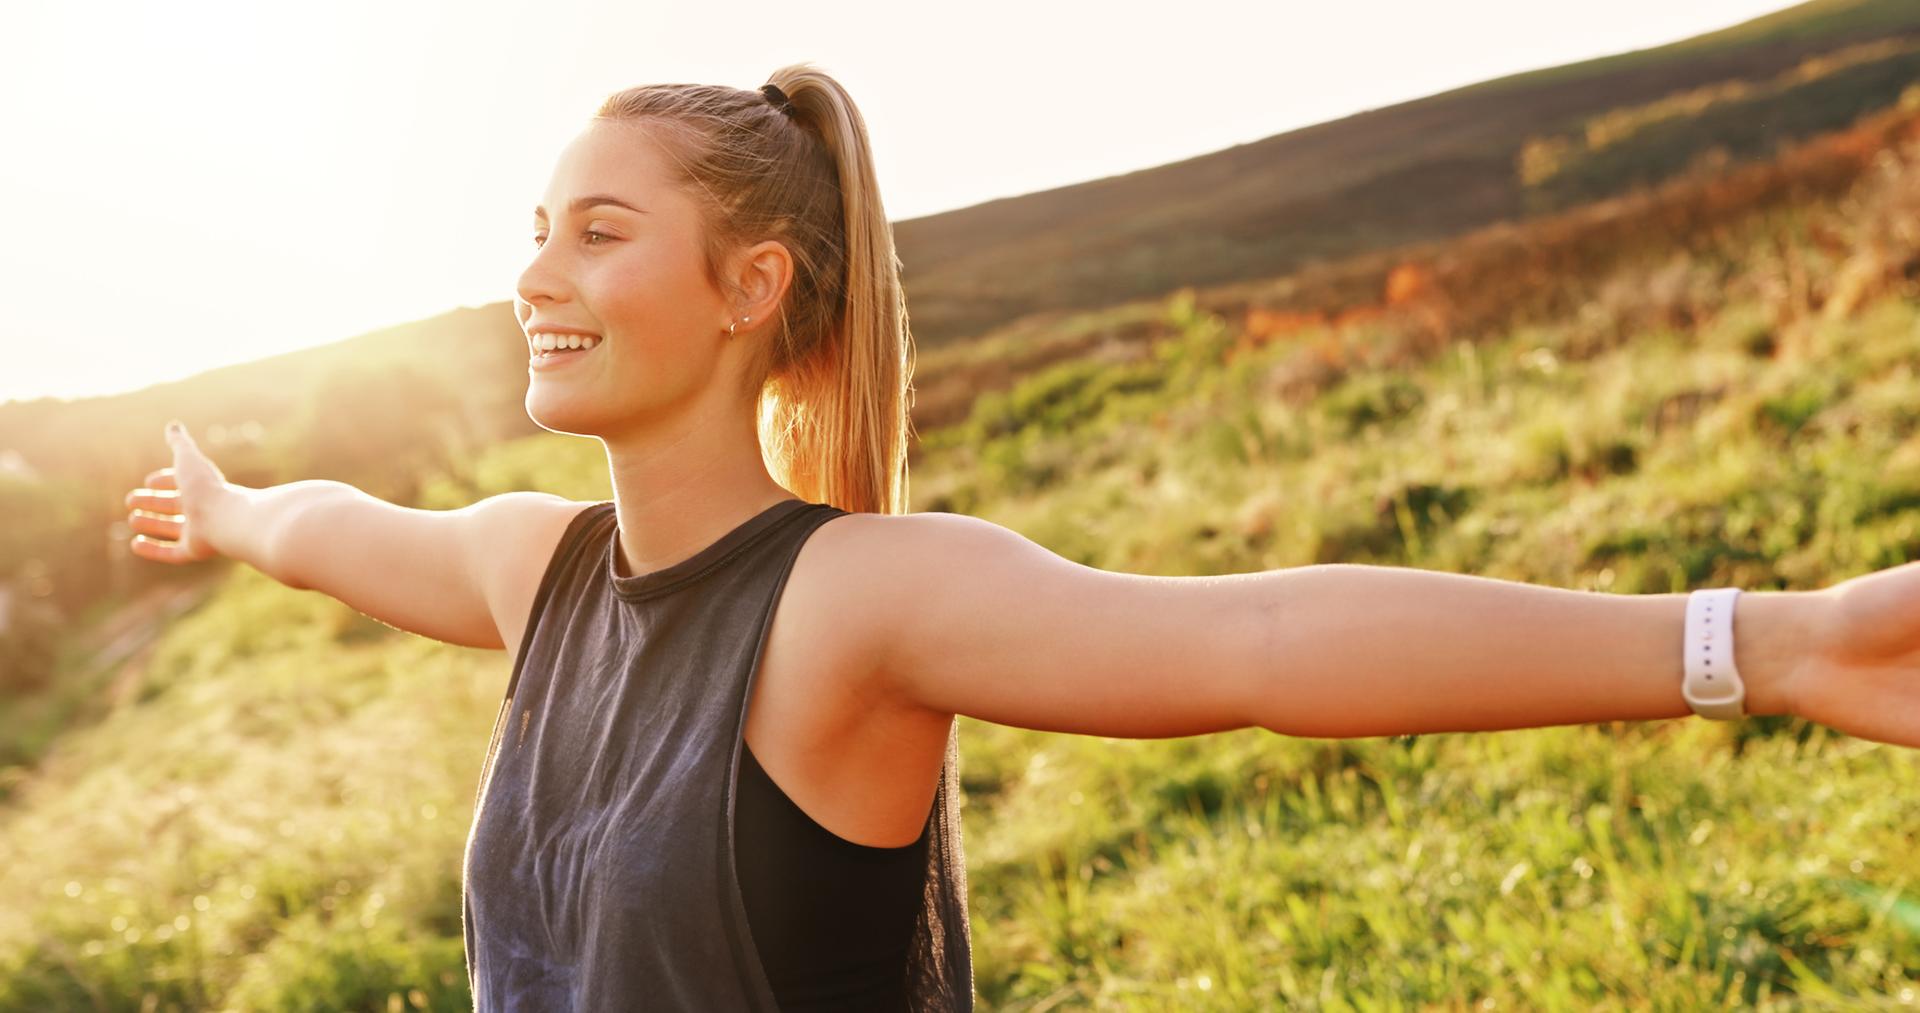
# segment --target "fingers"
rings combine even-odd
[[[124,498],[129,514],[129,527],[135,533],[129,544],[130,551],[138,557],[162,563],[182,563],[187,561],[186,551],[180,540],[184,529],[183,510],[174,467],[162,467],[146,474],[141,487],[129,491]],[[165,428],[165,437],[177,460],[182,451],[192,452],[195,448],[183,425],[176,420],[169,422]]]
[[[137,488],[128,492],[125,498],[125,505],[130,511],[143,510],[157,513],[178,515],[184,512],[180,504],[181,493],[175,490],[166,490],[151,488]]]
[[[137,535],[130,542],[130,549],[135,555],[158,562],[175,563],[181,562],[182,551],[178,543],[163,542]]]
[[[146,513],[136,512],[129,515],[129,526],[134,532],[170,541],[178,541],[185,526],[182,520]]]

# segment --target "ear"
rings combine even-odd
[[[734,321],[744,316],[751,319],[740,326],[742,331],[750,330],[772,319],[791,282],[793,273],[792,258],[784,244],[774,240],[766,240],[744,250],[736,257],[733,278],[736,296]]]

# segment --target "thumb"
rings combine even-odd
[[[172,450],[176,485],[183,490],[203,488],[206,482],[222,483],[227,480],[221,470],[199,447],[182,423],[174,419],[166,426],[166,438]]]
[[[197,447],[183,424],[177,420],[171,420],[165,428],[165,434],[168,444],[176,453],[184,451],[196,451]]]

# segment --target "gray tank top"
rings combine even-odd
[[[612,500],[594,503],[572,519],[543,575],[485,757],[462,869],[462,923],[470,986],[477,1011],[778,1010],[751,936],[734,862],[734,815],[749,694],[777,600],[804,541],[819,525],[846,512],[827,504],[789,498],[759,513],[679,564],[625,577],[615,569],[617,521]],[[932,806],[924,894],[908,949],[907,994],[914,1010],[972,1010],[973,997],[965,874],[958,807],[956,724]]]

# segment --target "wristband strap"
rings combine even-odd
[[[1714,720],[1735,720],[1743,717],[1744,686],[1735,663],[1733,628],[1735,606],[1742,589],[1730,587],[1694,590],[1687,599],[1683,650],[1684,680],[1682,689],[1684,699],[1696,714]]]

